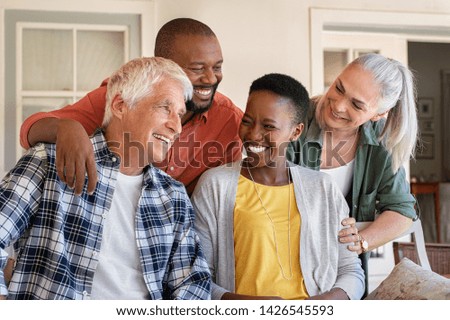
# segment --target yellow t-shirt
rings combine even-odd
[[[300,249],[300,230],[301,220],[295,198],[293,184],[282,186],[268,186],[256,184],[263,203],[272,220],[275,227],[275,238],[271,221],[262,206],[253,182],[241,175],[239,179],[234,210],[234,243],[236,276],[235,281],[236,293],[251,295],[280,296],[285,299],[304,299],[308,297],[303,278],[299,261]],[[288,228],[288,205],[290,201],[290,259],[289,261]],[[278,252],[282,267],[282,270],[278,261],[275,241],[278,246]],[[291,280],[284,279],[292,276]],[[290,266],[291,259],[292,270]]]

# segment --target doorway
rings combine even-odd
[[[450,218],[447,214],[450,210],[450,178],[448,169],[450,165],[450,151],[449,147],[450,133],[448,129],[448,121],[450,114],[450,103],[449,99],[450,83],[450,42],[434,42],[408,41],[408,55],[409,67],[415,72],[417,84],[419,128],[421,133],[422,144],[416,152],[416,159],[410,162],[410,174],[412,180],[424,183],[438,183],[440,206],[440,241],[446,243],[450,243],[450,227],[448,222]],[[425,242],[436,242],[438,237],[435,215],[436,212],[432,193],[417,195],[424,232]]]

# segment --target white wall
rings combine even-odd
[[[288,73],[308,85],[309,73],[308,38],[308,11],[303,1],[246,0],[247,1],[231,0],[224,1],[198,0],[179,1],[171,0],[157,2],[157,22],[158,26],[175,17],[192,17],[208,24],[217,35],[221,43],[224,57],[224,79],[219,89],[235,101],[238,106],[244,109],[249,87],[252,81],[265,73],[274,72]]]
[[[168,20],[178,17],[191,17],[207,23],[215,32],[221,43],[225,60],[224,67],[224,79],[219,89],[234,100],[237,105],[244,109],[250,82],[267,72],[278,72],[287,73],[297,78],[308,88],[310,88],[310,25],[309,12],[311,8],[325,8],[359,10],[428,13],[450,13],[450,0],[381,0],[377,1],[367,0],[191,0],[65,0],[63,6],[59,0],[41,0],[38,8],[55,10],[55,6],[67,8],[67,10],[79,10],[80,5],[86,11],[107,8],[110,12],[115,6],[122,7],[128,2],[132,6],[138,3],[147,2],[149,7],[154,7],[154,16],[148,15],[143,23],[146,34],[144,41],[144,54],[152,54],[153,50],[155,32]],[[0,0],[0,7],[13,6],[25,9],[32,0]]]
[[[372,1],[336,0],[156,0],[156,21],[157,29],[168,20],[178,17],[192,17],[208,24],[217,35],[221,43],[225,61],[224,66],[224,79],[218,90],[226,94],[241,108],[245,108],[247,94],[251,81],[268,72],[276,72],[287,73],[301,81],[306,87],[310,89],[310,42],[309,35],[310,27],[309,12],[310,8],[326,8],[425,13],[450,13],[450,1],[444,0],[437,1],[423,0],[398,0],[394,1],[386,0]]]

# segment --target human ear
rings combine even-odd
[[[117,94],[113,99],[111,105],[111,111],[114,116],[120,119],[122,119],[122,118],[124,114],[128,109],[120,94]]]
[[[304,127],[304,125],[303,123],[299,123],[293,128],[293,132],[291,136],[290,141],[294,141],[298,139],[303,131]]]
[[[378,121],[383,118],[387,118],[389,111],[389,110],[383,113],[379,114],[378,114],[372,118],[371,117],[371,121],[375,122]]]

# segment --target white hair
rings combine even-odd
[[[416,95],[414,78],[411,71],[401,63],[378,54],[367,54],[355,59],[351,64],[359,65],[373,75],[375,82],[380,86],[380,93],[378,101],[378,114],[389,112],[384,128],[379,137],[380,141],[392,156],[392,168],[395,173],[405,162],[414,157],[414,153],[418,135],[418,126],[416,106]]]
[[[105,114],[103,120],[103,127],[107,126],[111,120],[112,116],[111,105],[113,100],[116,95],[120,95],[122,99],[127,105],[129,109],[133,109],[137,102],[153,93],[153,87],[164,79],[172,79],[179,82],[183,88],[185,101],[192,99],[193,89],[192,84],[180,66],[171,60],[159,57],[144,57],[134,59],[125,64],[118,70],[112,74],[108,81],[106,99]]]

